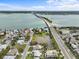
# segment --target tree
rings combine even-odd
[[[67,43],[70,43],[71,39],[71,37],[69,37],[69,42]]]
[[[0,53],[0,59],[4,59],[2,58],[7,54],[10,49],[9,45],[5,50],[3,49]]]
[[[14,46],[16,42],[16,39],[15,39],[11,41],[11,45]]]

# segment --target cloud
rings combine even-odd
[[[53,0],[47,0],[46,2],[49,4],[53,3],[55,1]]]
[[[51,10],[59,10],[59,11],[63,10],[67,11],[65,10],[79,10],[79,1],[77,0],[47,0],[46,2],[49,6]]]
[[[62,10],[71,10],[74,11],[72,10],[79,11],[79,4],[66,4],[68,5],[65,4],[57,7],[59,8],[57,9]]]
[[[5,9],[9,10],[10,9],[11,11],[12,8],[13,7],[7,4],[0,3],[0,10],[5,10]]]
[[[79,1],[77,0],[47,0],[46,2],[49,4],[54,3],[58,3],[56,2],[63,3],[74,3]]]

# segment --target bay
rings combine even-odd
[[[6,29],[4,28],[9,29],[15,29],[28,28],[26,27],[31,28],[36,28],[39,27],[37,28],[45,27],[46,26],[42,20],[36,17],[32,14],[24,14],[20,13],[22,14],[18,13],[8,14],[4,14],[0,13],[0,29]],[[44,16],[48,18],[54,22],[52,23],[54,23],[60,26],[74,26],[79,27],[79,15],[41,15]]]

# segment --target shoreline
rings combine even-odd
[[[34,28],[30,27],[30,28],[28,27],[24,28],[20,28],[19,29],[17,28],[12,29],[14,28],[11,29],[9,27],[8,29],[6,28],[2,29],[1,27],[0,30],[13,30],[17,29],[18,30],[30,29],[40,29],[40,28],[44,29],[48,28],[45,26],[43,27],[38,27]],[[54,27],[62,29],[68,28],[71,29],[79,29],[79,27],[77,26],[54,26]]]

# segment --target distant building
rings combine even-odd
[[[64,29],[59,30],[63,33],[61,34],[69,34],[71,32],[69,30],[65,29]]]
[[[19,31],[16,29],[15,28],[14,33],[18,33]]]
[[[0,36],[3,36],[5,33],[4,32],[0,32]]]

